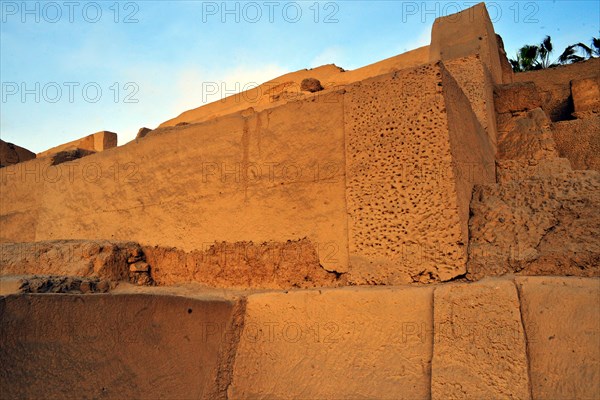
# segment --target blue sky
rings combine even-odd
[[[252,86],[291,71],[334,63],[346,69],[353,69],[428,44],[434,17],[456,12],[476,2],[368,1],[266,1],[244,2],[160,1],[117,1],[27,2],[1,0],[0,79],[2,83],[0,134],[3,140],[23,146],[35,152],[102,130],[118,132],[120,145],[134,138],[139,127],[146,126],[152,128],[188,109],[200,106],[207,97],[202,93],[202,82],[215,82],[229,91]],[[503,37],[509,57],[523,44],[540,42],[546,34],[551,35],[558,55],[567,45],[581,41],[589,42],[600,30],[600,2],[594,1],[504,1],[486,2],[497,33]]]

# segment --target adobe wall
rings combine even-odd
[[[38,158],[50,155],[67,150],[80,149],[98,152],[113,148],[117,146],[117,134],[109,131],[101,131],[87,136],[52,148],[37,154]]]
[[[432,363],[431,398],[435,400],[452,399],[490,399],[495,398],[530,399],[526,338],[521,318],[519,297],[514,283],[509,280],[485,280],[474,284],[450,284],[437,287],[434,293],[434,305],[433,309],[436,332]]]
[[[403,70],[348,86],[345,101],[347,182],[347,198],[349,221],[350,282],[359,283],[381,283],[390,284],[447,280],[465,272],[466,248],[468,241],[468,208],[473,182],[495,182],[492,148],[467,99],[451,76],[438,64],[429,64],[415,69]]]
[[[346,281],[343,275],[327,271],[322,265],[327,263],[319,261],[319,249],[322,258],[326,260],[332,254],[333,246],[320,248],[307,239],[280,242],[272,241],[262,243],[246,242],[229,243],[225,242],[215,243],[205,249],[188,252],[172,248],[144,246],[142,250],[146,262],[149,266],[151,280],[158,285],[174,285],[186,282],[194,282],[211,287],[234,288],[269,288],[273,289],[292,288],[333,287],[344,285]]]
[[[485,66],[489,69],[493,83],[503,83],[503,71],[499,46],[493,26],[484,3],[480,3],[461,12],[444,17],[436,18],[432,28],[430,51],[430,62],[440,60],[445,61],[474,55],[478,55]]]
[[[441,70],[444,98],[448,123],[448,132],[452,157],[451,166],[454,173],[462,240],[462,244],[468,244],[469,240],[468,220],[470,215],[469,211],[474,185],[496,182],[495,163],[495,142],[489,136],[495,129],[490,128],[487,132],[474,110],[482,103],[472,101],[473,96],[464,92],[464,84],[460,84],[454,79],[454,75],[443,62]],[[480,112],[484,107],[479,107]]]
[[[597,317],[600,294],[599,278],[545,277],[490,278],[479,282],[420,286],[323,289],[259,292],[212,291],[194,286],[146,289],[120,286],[111,294],[19,294],[6,278],[0,281],[0,357],[0,383],[7,398],[74,398],[83,393],[102,398],[282,398],[340,398],[357,397],[391,399],[534,398],[597,398],[600,394],[600,322]],[[39,381],[52,381],[53,385],[39,385]]]
[[[123,280],[128,281],[129,265],[140,259],[139,255],[141,251],[140,246],[134,243],[118,242],[111,242],[104,240],[92,241],[74,240],[70,241],[60,240],[61,241],[40,242],[0,243],[0,276],[15,275],[54,275],[88,277],[92,276],[115,281]]]
[[[592,399],[600,397],[600,321],[598,317],[598,304],[600,304],[600,280],[569,277],[525,277],[515,279],[521,301],[521,312],[528,345],[529,366],[532,398],[537,399],[560,399],[567,398]]]
[[[230,398],[279,399],[371,398],[384,399],[429,399],[433,326],[433,286],[414,288],[353,288],[293,291],[282,293],[253,294],[248,297],[246,315],[233,370],[233,378],[229,393]]]
[[[235,339],[235,322],[239,311],[234,301],[219,299],[197,299],[175,296],[130,294],[67,295],[63,294],[39,295],[12,295],[0,297],[0,383],[3,398],[107,398],[111,399],[134,398],[187,398],[208,399],[225,398],[223,381],[227,379],[223,371],[232,355],[228,342]],[[232,332],[227,336],[215,333],[220,331]]]
[[[212,287],[233,288],[303,288],[340,286],[346,283],[345,276],[325,270],[321,265],[317,246],[306,238],[301,240],[273,241],[259,243],[249,242],[214,242],[204,249],[187,252],[171,247],[141,246],[137,243],[102,240],[64,240],[14,243],[0,243],[0,276],[52,275],[105,280],[115,285],[122,281],[142,285],[175,285],[188,282],[193,282]]]
[[[548,114],[552,121],[571,119],[571,114],[574,110],[571,95],[571,88],[570,83],[572,80],[588,78],[598,78],[600,74],[600,58],[596,58],[585,61],[542,70],[517,73],[514,76],[514,82],[526,82],[530,81],[534,82],[540,91],[542,96],[542,107]]]
[[[230,398],[270,399],[319,398],[443,399],[501,398],[536,399],[597,398],[600,394],[600,349],[597,345],[600,338],[597,304],[600,300],[600,281],[596,278],[545,277],[488,279],[478,282],[390,288],[346,288],[249,294],[229,392]]]
[[[287,74],[248,90],[185,112],[170,120],[163,122],[160,127],[174,126],[180,123],[195,123],[237,112],[253,106],[258,112],[278,106],[287,101],[309,98],[311,93],[300,91],[300,84],[304,78],[314,78],[319,80],[326,90],[350,84],[391,72],[411,68],[438,61],[448,61],[467,57],[476,56],[485,67],[486,80],[496,83],[512,82],[512,73],[501,40],[496,35],[484,3],[480,3],[475,6],[453,15],[437,18],[433,25],[430,44],[354,70],[347,71],[332,64],[298,71]],[[481,122],[493,139],[493,115],[489,114],[490,103],[486,103],[485,115],[478,109],[478,116],[484,117]],[[477,71],[472,78],[465,74],[465,78],[482,80],[481,72]],[[490,88],[485,85],[479,88],[486,91],[485,103],[487,102]],[[467,84],[463,89],[468,93],[467,87],[472,85]],[[462,86],[461,79],[457,77]]]
[[[494,106],[494,84],[489,70],[478,55],[448,60],[442,62],[446,69],[458,84],[460,88],[465,94],[476,117],[478,122],[487,134],[488,140],[495,154],[497,146],[497,127],[496,114]]]
[[[41,200],[44,195],[44,179],[54,179],[54,169],[50,168],[51,161],[48,157],[39,159],[34,159],[21,163],[10,165],[0,170],[0,193],[2,197],[0,204],[0,242],[28,242],[36,240],[36,229],[40,208]]]
[[[319,263],[327,272],[348,273],[349,283],[404,283],[446,280],[465,272],[468,208],[472,184],[494,181],[493,154],[489,139],[456,81],[438,64],[428,64],[375,77],[340,89],[328,89],[306,99],[259,112],[252,109],[202,123],[159,128],[146,137],[120,147],[54,166],[43,158],[0,172],[2,189],[8,193],[2,209],[3,242],[67,239],[102,239],[137,242],[145,246],[176,247],[184,251],[204,251],[216,242],[283,242],[308,238],[317,252]],[[162,264],[163,277],[171,264],[180,280],[194,280],[194,273],[181,271],[181,263]]]
[[[177,117],[162,123],[159,127],[175,126],[182,123],[196,123],[238,112],[251,107],[257,111],[261,111],[280,106],[289,101],[303,100],[314,96],[313,94],[301,90],[300,86],[303,79],[310,78],[318,79],[324,89],[338,89],[345,85],[372,77],[392,72],[397,70],[415,67],[429,62],[429,46],[424,46],[354,70],[345,70],[332,64],[325,65],[315,68],[301,70],[284,75],[241,93],[235,94],[191,110],[185,111]],[[207,87],[206,91],[213,90],[213,86]],[[227,91],[234,89],[226,86]]]
[[[343,100],[340,93],[330,93],[312,101],[296,102],[262,113],[247,112],[204,123],[160,130],[142,140],[55,166],[50,166],[41,159],[0,170],[0,183],[3,195],[1,224],[3,241],[70,239],[103,239],[133,241],[146,245],[175,246],[183,250],[205,249],[216,241],[283,241],[309,238],[321,254],[320,261],[324,267],[333,269],[347,265],[347,235],[345,205]]]
[[[344,79],[339,82],[346,84],[351,83],[371,77],[388,73],[398,70],[412,68],[429,63],[429,46],[424,46],[377,62],[354,70],[346,71],[339,77]]]

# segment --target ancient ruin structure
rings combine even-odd
[[[0,384],[3,398],[66,398],[289,399],[362,398],[401,399],[600,399],[600,161],[600,58],[542,71],[513,74],[483,3],[434,22],[430,45],[349,72],[332,65],[287,74],[246,92],[185,112],[152,130],[143,128],[133,142],[116,147],[116,134],[102,132],[30,157],[14,157],[0,169]]]

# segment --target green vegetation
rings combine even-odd
[[[592,38],[591,42],[589,46],[581,42],[567,46],[561,55],[553,61],[551,57],[553,50],[553,45],[550,36],[546,36],[540,44],[536,45],[525,45],[517,51],[516,59],[509,59],[514,72],[520,72],[543,69],[583,61],[587,59],[600,56],[600,38]]]

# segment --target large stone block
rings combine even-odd
[[[229,398],[258,399],[323,399],[327,398],[428,399],[430,395],[430,366],[432,342],[432,287],[413,288],[347,288],[255,294],[248,297],[244,328],[238,347],[232,384],[229,391]]]
[[[495,182],[493,149],[467,98],[451,75],[438,63],[385,75],[348,86],[344,99],[345,109],[348,226],[350,263],[349,281],[357,283],[378,283],[391,284],[447,280],[465,272],[465,251],[468,240],[468,208],[473,184],[477,182]]]
[[[2,195],[0,227],[3,242],[75,239],[130,241],[152,246],[176,247],[184,251],[202,250],[217,242],[283,242],[308,238],[318,250],[320,264],[330,271],[344,272],[347,268],[347,216],[345,208],[345,185],[343,101],[341,92],[325,93],[310,100],[293,102],[262,113],[251,110],[204,123],[157,129],[142,140],[53,166],[48,157],[0,169]]]
[[[459,217],[461,222],[461,230],[463,243],[467,243],[469,239],[468,225],[469,211],[469,205],[471,201],[473,187],[477,184],[494,183],[496,179],[495,172],[495,162],[496,144],[495,129],[486,130],[474,111],[474,104],[470,99],[474,98],[466,94],[462,87],[444,67],[442,73],[442,82],[448,125],[448,131],[451,153],[451,167],[454,174]]]
[[[43,157],[55,154],[60,152],[79,149],[94,152],[100,152],[117,146],[117,134],[109,131],[101,131],[91,135],[57,146],[37,154],[37,157]]]
[[[494,99],[495,109],[497,113],[505,113],[532,110],[541,106],[542,100],[536,85],[532,82],[518,82],[514,83],[501,85],[496,85],[494,88]]]
[[[498,133],[498,145],[497,158],[501,160],[536,160],[551,159],[558,158],[558,154],[551,130],[551,122],[545,113],[540,107],[527,112],[520,113],[509,118],[499,118]]]
[[[480,3],[461,12],[436,19],[432,28],[430,50],[430,61],[442,60],[443,61],[475,55],[479,55],[482,61],[490,72],[494,83],[498,84],[503,83],[503,77],[502,64],[500,58],[500,51],[492,23],[484,3]]]
[[[225,340],[234,340],[237,310],[235,302],[221,298],[203,299],[174,296],[123,293],[118,295],[106,294],[80,295],[63,294],[41,295],[11,295],[0,298],[0,383],[3,398],[42,398],[47,399],[92,398],[121,399],[126,398],[225,399],[224,387],[228,384],[226,361],[233,356]],[[229,331],[227,335],[215,333]]]
[[[471,206],[468,278],[479,279],[485,276],[506,274],[599,276],[600,243],[597,239],[600,234],[600,174],[595,171],[574,171],[550,177],[534,177],[521,181],[511,181],[501,184],[483,185],[475,189]]]
[[[556,277],[528,277],[516,279],[520,294],[524,326],[527,338],[532,392],[534,399],[600,399],[600,280],[592,278]]]
[[[434,294],[434,319],[435,333],[432,366],[431,394],[433,400],[462,399],[492,399],[496,398],[529,399],[530,395],[525,337],[521,320],[518,294],[513,282],[508,280],[495,280],[491,279],[473,284],[451,284],[436,287]]]
[[[442,63],[457,83],[466,96],[477,119],[486,133],[493,148],[494,153],[496,152],[497,134],[497,128],[496,113],[494,107],[494,85],[489,70],[478,55],[445,61]]]
[[[552,131],[557,150],[560,156],[569,159],[574,169],[580,170],[589,169],[600,171],[600,116],[592,116],[588,118],[557,122],[552,124]]]
[[[591,78],[571,80],[571,94],[574,106],[575,113],[580,114],[585,112],[588,113],[600,113],[600,76]]]

